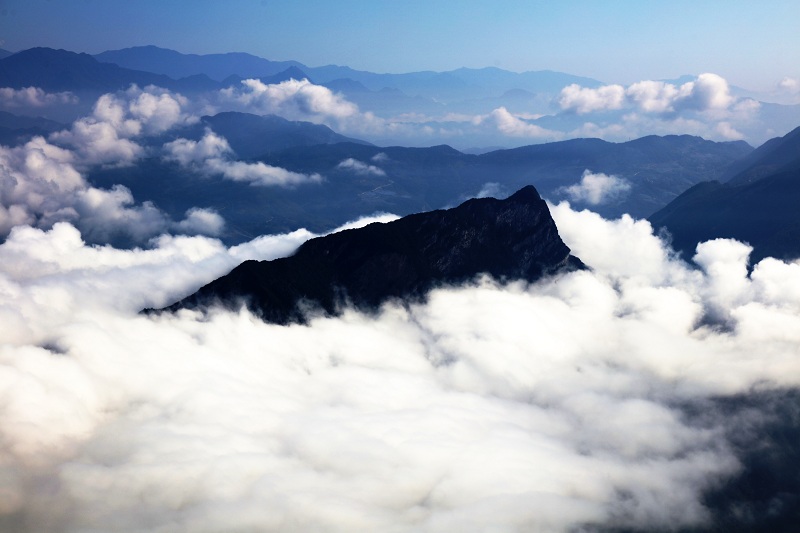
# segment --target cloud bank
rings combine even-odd
[[[553,103],[563,112],[559,115],[565,127],[571,127],[567,137],[594,136],[614,140],[626,140],[647,135],[689,134],[720,141],[744,140],[757,144],[775,135],[775,127],[780,124],[781,129],[791,124],[790,114],[794,111],[787,109],[779,117],[771,106],[765,111],[761,103],[751,98],[738,98],[733,95],[727,80],[715,74],[705,73],[693,80],[680,84],[649,80],[641,81],[625,87],[621,85],[608,85],[597,88],[588,88],[573,84],[564,88]],[[574,123],[582,117],[585,121],[576,128]]]
[[[616,110],[625,107],[634,107],[644,113],[672,113],[685,110],[702,111],[727,109],[735,100],[731,95],[727,80],[715,74],[705,73],[698,76],[696,80],[687,82],[679,86],[661,81],[641,81],[633,84],[626,88],[620,85],[608,85],[595,88],[584,88],[575,83],[563,88],[557,101],[562,110],[584,114],[597,111]]]
[[[675,259],[646,222],[625,217],[611,222],[563,203],[551,208],[565,242],[594,270],[571,273],[530,285],[481,279],[466,287],[436,289],[425,304],[388,303],[375,317],[349,311],[339,318],[315,317],[308,326],[280,327],[263,323],[245,310],[154,316],[136,315],[138,308],[168,304],[246,259],[284,256],[312,234],[305,232],[266,237],[229,249],[205,237],[161,237],[148,251],[85,246],[75,228],[64,222],[47,231],[19,226],[0,247],[0,314],[5,326],[0,333],[1,523],[5,529],[24,531],[110,531],[329,530],[447,531],[473,529],[570,531],[598,527],[665,529],[709,525],[716,515],[704,504],[703,493],[742,470],[740,459],[728,439],[727,425],[742,422],[719,417],[696,420],[680,407],[720,396],[800,385],[800,264],[765,259],[747,276],[748,247],[734,241],[716,240],[698,247],[698,271]]]

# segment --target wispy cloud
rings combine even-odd
[[[76,104],[79,100],[77,96],[71,92],[67,92],[49,93],[38,87],[27,87],[19,89],[15,89],[8,87],[2,87],[0,90],[0,107],[12,108],[23,107],[41,108],[53,105]]]
[[[266,186],[293,186],[304,183],[317,183],[322,181],[322,176],[316,173],[308,174],[292,172],[282,168],[269,165],[262,162],[246,162],[232,160],[234,154],[226,139],[208,129],[199,141],[180,138],[165,144],[163,148],[167,159],[175,161],[181,165],[208,174],[219,174],[229,180],[247,182],[253,185]]]
[[[386,174],[384,170],[374,165],[371,165],[357,160],[353,158],[348,158],[338,163],[337,168],[351,171],[356,174],[363,175],[385,176]],[[376,156],[380,154],[376,154]]]
[[[631,184],[626,180],[613,175],[608,175],[601,173],[593,173],[588,169],[584,171],[579,183],[563,188],[561,191],[574,201],[582,202],[594,206],[620,199],[629,193],[631,189]]]

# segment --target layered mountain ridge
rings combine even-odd
[[[800,127],[781,138],[776,138],[763,145],[732,167],[732,178],[726,183],[711,181],[700,183],[690,188],[669,204],[649,217],[655,228],[669,232],[673,248],[691,258],[698,243],[717,238],[731,238],[750,244],[754,249],[751,260],[755,262],[768,256],[784,259],[795,259],[800,257],[800,137]]]

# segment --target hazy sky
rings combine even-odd
[[[738,0],[713,1],[683,0],[652,2],[625,0],[602,2],[577,0],[554,2],[511,0],[500,1],[234,0],[0,0],[0,38],[3,48],[16,51],[38,45],[92,53],[138,45],[153,44],[187,53],[247,52],[275,60],[294,59],[313,67],[333,63],[379,72],[400,72],[494,66],[516,71],[550,69],[588,76],[607,82],[627,83],[643,79],[673,78],[683,74],[718,73],[735,84],[755,89],[771,88],[785,76],[800,76],[800,38],[797,33],[800,5],[797,0],[742,1]]]

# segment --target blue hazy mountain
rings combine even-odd
[[[266,133],[257,141],[248,140],[246,131],[267,130],[280,119],[233,114],[209,117],[190,134],[197,139],[205,126],[230,134],[230,144],[241,158],[308,174],[319,173],[325,179],[320,183],[310,183],[291,188],[258,187],[192,171],[158,157],[144,160],[134,168],[92,170],[88,177],[97,186],[108,187],[119,182],[132,190],[136,198],[151,200],[177,218],[192,206],[216,208],[228,222],[228,232],[222,239],[231,244],[265,233],[287,232],[302,226],[320,232],[368,213],[383,211],[403,215],[451,206],[489,189],[506,194],[533,183],[544,197],[556,201],[566,198],[563,188],[579,183],[585,170],[613,174],[631,183],[628,196],[602,205],[574,204],[608,215],[630,212],[643,217],[661,208],[695,183],[719,178],[729,165],[753,150],[744,142],[718,143],[688,136],[649,137],[626,143],[611,143],[596,139],[578,139],[475,155],[465,154],[445,145],[426,148],[382,147],[350,142],[309,145],[305,140],[320,139],[311,135],[283,150],[271,150],[271,146],[285,141],[280,138],[269,141]],[[319,128],[314,134],[334,141],[330,134]],[[353,164],[341,164],[351,159],[362,164],[360,172]],[[285,126],[311,132],[306,126]]]
[[[184,92],[204,91],[219,87],[201,73],[182,79],[174,79],[168,76],[139,70],[124,68],[114,64],[99,62],[91,55],[47,48],[33,48],[12,55],[0,60],[0,87],[20,88],[32,86],[55,92],[64,91],[99,93],[126,89],[134,83],[140,86],[153,85]]]
[[[715,181],[701,183],[691,188],[649,218],[657,229],[666,229],[671,237],[673,247],[690,258],[699,242],[717,238],[732,238],[748,243],[755,248],[751,260],[755,262],[767,256],[792,259],[800,256],[800,158],[800,127],[781,138],[771,140],[732,167],[736,172],[731,180],[726,183]]]
[[[230,53],[201,55],[180,53],[175,51],[154,46],[138,46],[119,50],[107,51],[94,56],[98,61],[116,64],[125,68],[147,71],[168,76],[176,79],[200,74],[204,74],[215,80],[220,81],[232,75],[244,78],[270,76],[292,67],[306,68],[302,64],[295,61],[272,61],[245,53]]]
[[[0,59],[3,59],[8,56],[13,55],[13,52],[4,49],[0,49]]]
[[[313,82],[308,75],[297,67],[292,66],[278,73],[270,75],[258,77],[261,82],[265,84],[276,84],[293,79],[298,80],[307,79]],[[244,80],[248,78],[236,75],[230,75],[215,85],[218,88],[224,88],[238,85]]]
[[[723,176],[722,180],[727,182],[731,185],[743,185],[780,172],[800,169],[800,127],[790,132],[785,136],[771,139],[759,147],[750,154],[730,167]]]
[[[548,274],[583,268],[581,261],[570,255],[570,250],[562,241],[546,204],[529,185],[505,200],[490,198],[472,199],[455,208],[415,214],[389,223],[374,223],[362,228],[344,231],[307,241],[292,256],[271,261],[245,261],[228,274],[207,285],[168,309],[201,308],[217,303],[236,309],[243,301],[263,319],[278,323],[304,321],[303,308],[317,308],[329,314],[335,314],[345,302],[363,309],[374,309],[389,298],[422,298],[434,286],[467,282],[484,273],[498,279],[535,281]]]
[[[170,137],[182,137],[197,141],[204,135],[207,128],[224,137],[239,158],[250,159],[294,147],[348,142],[372,146],[365,141],[340,135],[327,126],[299,121],[291,121],[275,115],[258,115],[236,112],[224,112],[215,115],[202,117],[198,124],[173,132]]]
[[[45,136],[51,133],[65,128],[65,124],[41,117],[20,116],[9,112],[0,111],[0,145],[13,146],[26,142],[36,135]]]
[[[296,61],[272,61],[245,53],[211,54],[205,55],[183,54],[176,51],[152,46],[142,46],[118,50],[106,51],[95,56],[100,61],[115,64],[124,68],[146,71],[169,76],[176,79],[202,73],[219,82],[233,75],[243,78],[272,76],[291,67],[298,68],[310,76],[318,83],[326,84],[335,80],[348,79],[359,83],[370,90],[379,91],[384,88],[396,88],[411,96],[431,96],[450,99],[495,96],[516,88],[536,92],[558,92],[565,86],[575,82],[586,87],[598,87],[602,82],[588,78],[552,71],[543,71],[516,73],[496,68],[473,69],[463,68],[447,72],[426,71],[398,74],[373,73],[336,65],[310,67]]]

